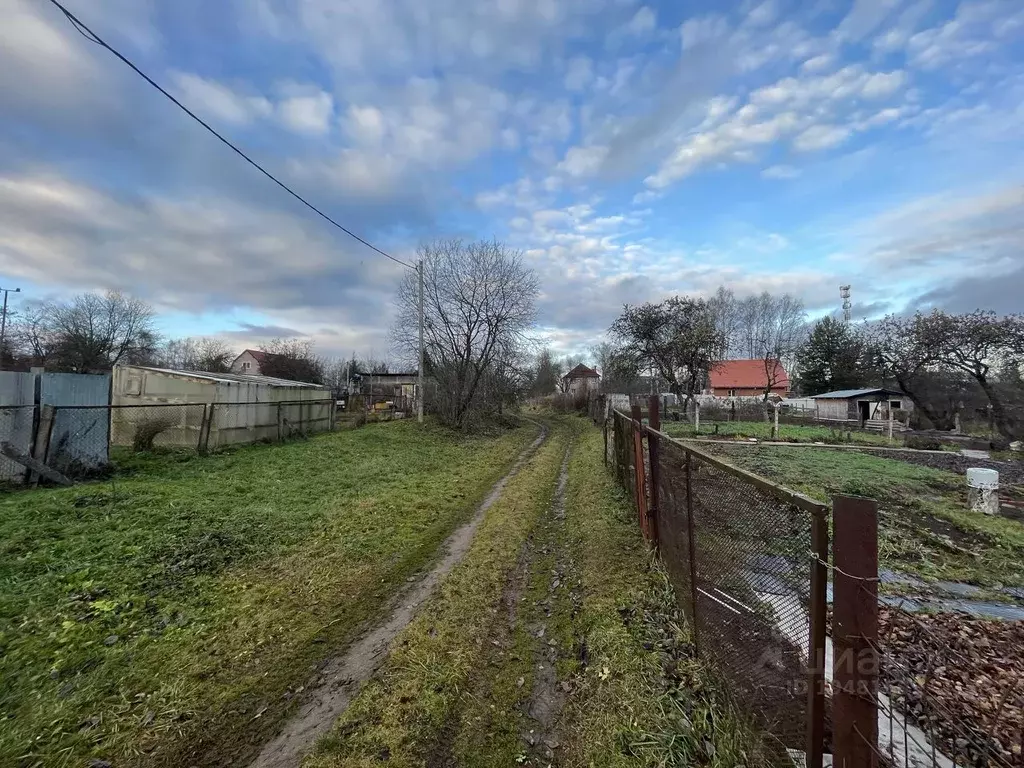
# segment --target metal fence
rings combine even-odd
[[[650,411],[652,424],[644,425],[637,405],[631,416],[615,411],[612,416],[611,449],[614,474],[634,500],[640,527],[657,547],[691,628],[697,652],[712,662],[730,699],[772,739],[768,748],[778,765],[791,764],[790,751],[808,752],[808,765],[819,765],[824,748],[824,632],[827,579],[823,558],[827,556],[827,507],[669,438],[657,430],[657,409]]]
[[[335,422],[335,403],[332,399],[281,402],[187,403],[132,405],[93,405],[0,407],[0,434],[20,454],[30,456],[68,478],[83,478],[104,470],[110,464],[112,451],[122,450],[138,452],[156,449],[177,449],[206,453],[228,445],[261,442],[277,442],[333,429]],[[25,465],[0,456],[0,470],[4,479],[20,483],[29,473]]]

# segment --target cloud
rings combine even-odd
[[[626,26],[626,31],[631,34],[638,37],[646,35],[655,30],[657,23],[657,19],[655,11],[648,6],[642,6],[634,15],[630,21]]]
[[[855,41],[859,41],[875,30],[900,5],[900,0],[854,0],[852,8],[836,29],[837,36],[841,39]]]
[[[800,173],[799,169],[788,165],[774,165],[766,168],[761,172],[762,177],[772,179],[781,179],[779,180],[791,179],[799,177]]]
[[[852,132],[849,128],[831,125],[813,125],[796,137],[793,143],[794,148],[798,151],[816,151],[831,148],[839,145],[848,140]]]
[[[258,118],[267,117],[273,113],[273,106],[269,100],[261,96],[243,95],[222,84],[191,73],[176,71],[171,73],[171,78],[173,89],[183,102],[191,109],[205,119],[237,125],[245,125]]]
[[[293,96],[285,99],[277,106],[283,123],[289,128],[297,132],[315,135],[324,135],[330,130],[334,108],[333,98],[327,92],[319,91],[314,94]]]
[[[578,56],[570,60],[564,82],[567,89],[574,91],[583,90],[594,78],[592,62],[590,58],[586,56]]]

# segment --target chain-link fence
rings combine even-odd
[[[692,630],[697,652],[712,662],[734,704],[773,739],[772,749],[780,765],[791,764],[790,751],[810,752],[808,765],[819,764],[825,746],[824,659],[824,631],[827,578],[822,558],[827,556],[827,507],[671,439],[651,427],[616,410],[612,419],[612,464],[617,479],[637,502],[641,526],[657,546]],[[644,521],[644,505],[650,506],[649,521]]]
[[[14,406],[0,406],[0,443],[6,443],[9,448],[21,454],[29,454],[32,446],[35,424],[35,407],[31,405],[16,405]],[[0,482],[16,483],[22,481],[26,472],[26,467],[0,454]]]

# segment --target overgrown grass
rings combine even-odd
[[[926,578],[959,581],[983,586],[1024,585],[1024,525],[1014,520],[971,513],[967,507],[965,478],[955,473],[853,451],[787,448],[782,446],[749,447],[713,446],[716,452],[725,454],[735,464],[767,476],[827,503],[834,495],[860,495],[878,500],[881,524],[879,548],[881,566],[910,572]]]
[[[18,493],[0,499],[0,765],[79,766],[96,757],[118,765],[225,765],[243,761],[280,722],[296,688],[304,683],[317,663],[345,646],[365,619],[372,618],[404,579],[427,564],[446,535],[465,518],[536,432],[532,425],[497,438],[466,439],[439,428],[402,422],[279,445],[248,446],[205,458],[177,455],[140,456],[112,481],[62,489]]]
[[[877,446],[902,446],[902,441],[898,435],[894,437],[894,442],[890,443],[886,435],[870,433],[818,425],[799,425],[780,423],[778,441],[805,443],[822,442],[828,444],[855,444]],[[764,421],[708,422],[701,421],[699,433],[694,428],[693,424],[685,422],[663,422],[663,431],[674,437],[692,437],[734,439],[756,438],[760,440],[771,440],[772,424]]]
[[[517,753],[518,706],[530,689],[531,666],[508,648],[522,639],[511,640],[507,620],[500,609],[502,595],[524,541],[543,511],[549,507],[567,440],[567,429],[556,427],[551,438],[508,484],[500,499],[489,509],[465,558],[452,572],[424,608],[392,644],[392,653],[377,677],[369,682],[306,764],[307,768],[333,768],[362,766],[386,759],[393,766],[456,765],[511,765]],[[465,722],[461,715],[481,704],[471,697],[474,674],[488,664],[500,665],[511,660],[500,682],[489,687],[489,699],[483,707],[511,720],[485,738],[467,738],[462,729],[480,729],[483,715],[474,714]]]
[[[743,723],[719,697],[708,671],[693,657],[688,632],[677,611],[674,597],[663,570],[652,558],[640,534],[628,499],[602,464],[603,441],[599,432],[590,429],[580,441],[570,466],[567,515],[573,550],[578,552],[583,598],[576,629],[587,650],[588,663],[579,670],[564,717],[565,751],[563,765],[611,768],[645,766],[753,766],[766,764],[760,735]]]

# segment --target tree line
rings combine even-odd
[[[0,356],[5,370],[26,370],[36,366],[55,372],[98,373],[108,372],[117,364],[143,365],[195,372],[226,373],[239,352],[218,337],[162,337],[156,329],[157,316],[151,305],[140,299],[115,290],[102,293],[83,293],[66,300],[30,304],[17,313],[11,312]],[[284,379],[327,385],[337,392],[344,391],[352,379],[363,373],[387,373],[389,362],[372,358],[350,359],[332,358],[318,354],[311,339],[278,338],[259,345],[258,349],[266,354],[260,370],[265,375]]]

